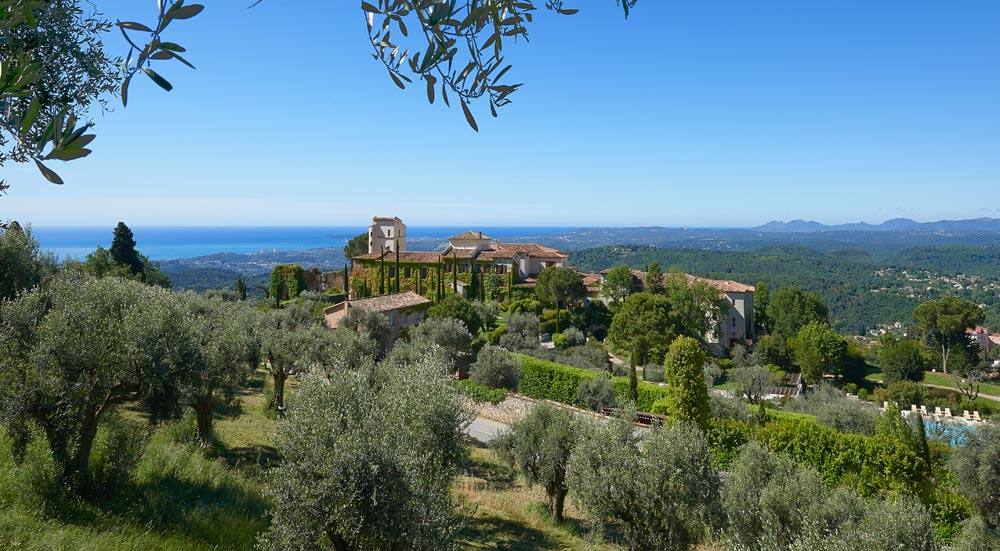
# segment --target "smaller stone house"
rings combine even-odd
[[[325,325],[331,329],[336,328],[342,319],[346,317],[349,311],[354,308],[381,313],[388,318],[390,330],[388,341],[390,350],[393,343],[406,328],[413,326],[426,318],[427,310],[432,304],[430,300],[411,291],[403,292],[345,301],[323,309]]]

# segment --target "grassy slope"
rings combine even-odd
[[[160,429],[150,437],[150,443],[133,476],[132,486],[118,498],[99,505],[78,504],[73,511],[56,520],[16,509],[0,509],[0,550],[161,550],[165,551],[252,550],[258,532],[267,528],[266,469],[280,462],[274,438],[277,421],[264,413],[269,382],[262,371],[257,376],[239,397],[239,404],[216,416],[217,447],[206,450],[174,443],[177,434],[193,428],[182,424]],[[577,550],[611,551],[623,549],[620,545],[588,542],[581,536],[586,516],[568,501],[565,523],[556,527],[544,510],[545,496],[541,489],[524,487],[511,468],[499,462],[491,451],[470,442],[472,460],[454,488],[469,521],[460,534],[458,548],[470,551],[490,550],[535,551]],[[132,409],[122,413],[127,422],[145,427],[144,415]]]
[[[923,383],[942,386],[958,390],[954,382],[950,375],[946,375],[942,373],[925,372]],[[1000,397],[1000,385],[989,383],[982,383],[980,394],[989,396]],[[880,382],[884,381],[884,375],[880,372],[866,374],[867,379]]]

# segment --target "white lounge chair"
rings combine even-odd
[[[927,416],[928,415],[928,411],[925,405],[921,405],[920,408],[920,412],[923,416]]]
[[[952,417],[952,413],[949,407],[944,409],[945,415],[947,417]]]
[[[911,403],[911,412],[914,413],[919,413],[918,407],[916,405],[912,405]]]
[[[887,409],[888,409],[889,404],[888,401],[884,401],[883,404],[882,409],[883,411]]]
[[[973,412],[973,420],[978,421],[982,421],[982,417],[981,419],[980,414],[977,409],[976,411]]]
[[[963,410],[963,418],[968,421],[970,421],[972,420],[972,416],[970,412],[967,410]]]
[[[934,415],[935,417],[939,417],[942,415],[942,411],[940,407],[936,406],[935,407]]]

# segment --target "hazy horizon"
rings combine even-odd
[[[372,214],[392,213],[415,225],[537,225],[603,227],[751,227],[773,220],[804,219],[833,224],[893,218],[962,219],[1000,213],[1000,201],[988,194],[1000,181],[1000,42],[996,38],[1000,2],[972,0],[961,5],[901,1],[817,3],[780,1],[765,4],[638,2],[626,21],[619,6],[611,1],[585,3],[572,17],[538,10],[529,40],[504,45],[510,81],[525,83],[493,119],[486,104],[472,104],[481,131],[470,130],[458,105],[429,104],[420,82],[399,91],[372,53],[360,6],[350,2],[317,2],[209,3],[197,18],[171,28],[171,39],[184,46],[195,71],[174,63],[156,67],[175,87],[168,94],[144,77],[132,82],[127,109],[112,97],[113,113],[93,113],[97,138],[89,158],[53,165],[66,182],[62,187],[46,183],[32,164],[9,164],[2,175],[13,186],[0,201],[0,217],[47,225],[112,225],[121,219],[134,226],[298,226],[366,224]],[[156,4],[123,0],[102,0],[99,7],[113,20],[149,21]],[[105,37],[111,54],[128,51],[118,32]]]

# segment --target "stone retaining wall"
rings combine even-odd
[[[478,416],[494,420],[508,425],[526,416],[532,407],[539,402],[546,402],[562,409],[566,409],[576,414],[600,418],[605,417],[594,412],[573,407],[560,403],[548,400],[538,400],[514,393],[510,393],[504,401],[496,405],[487,402],[481,403],[471,403],[473,412]]]

